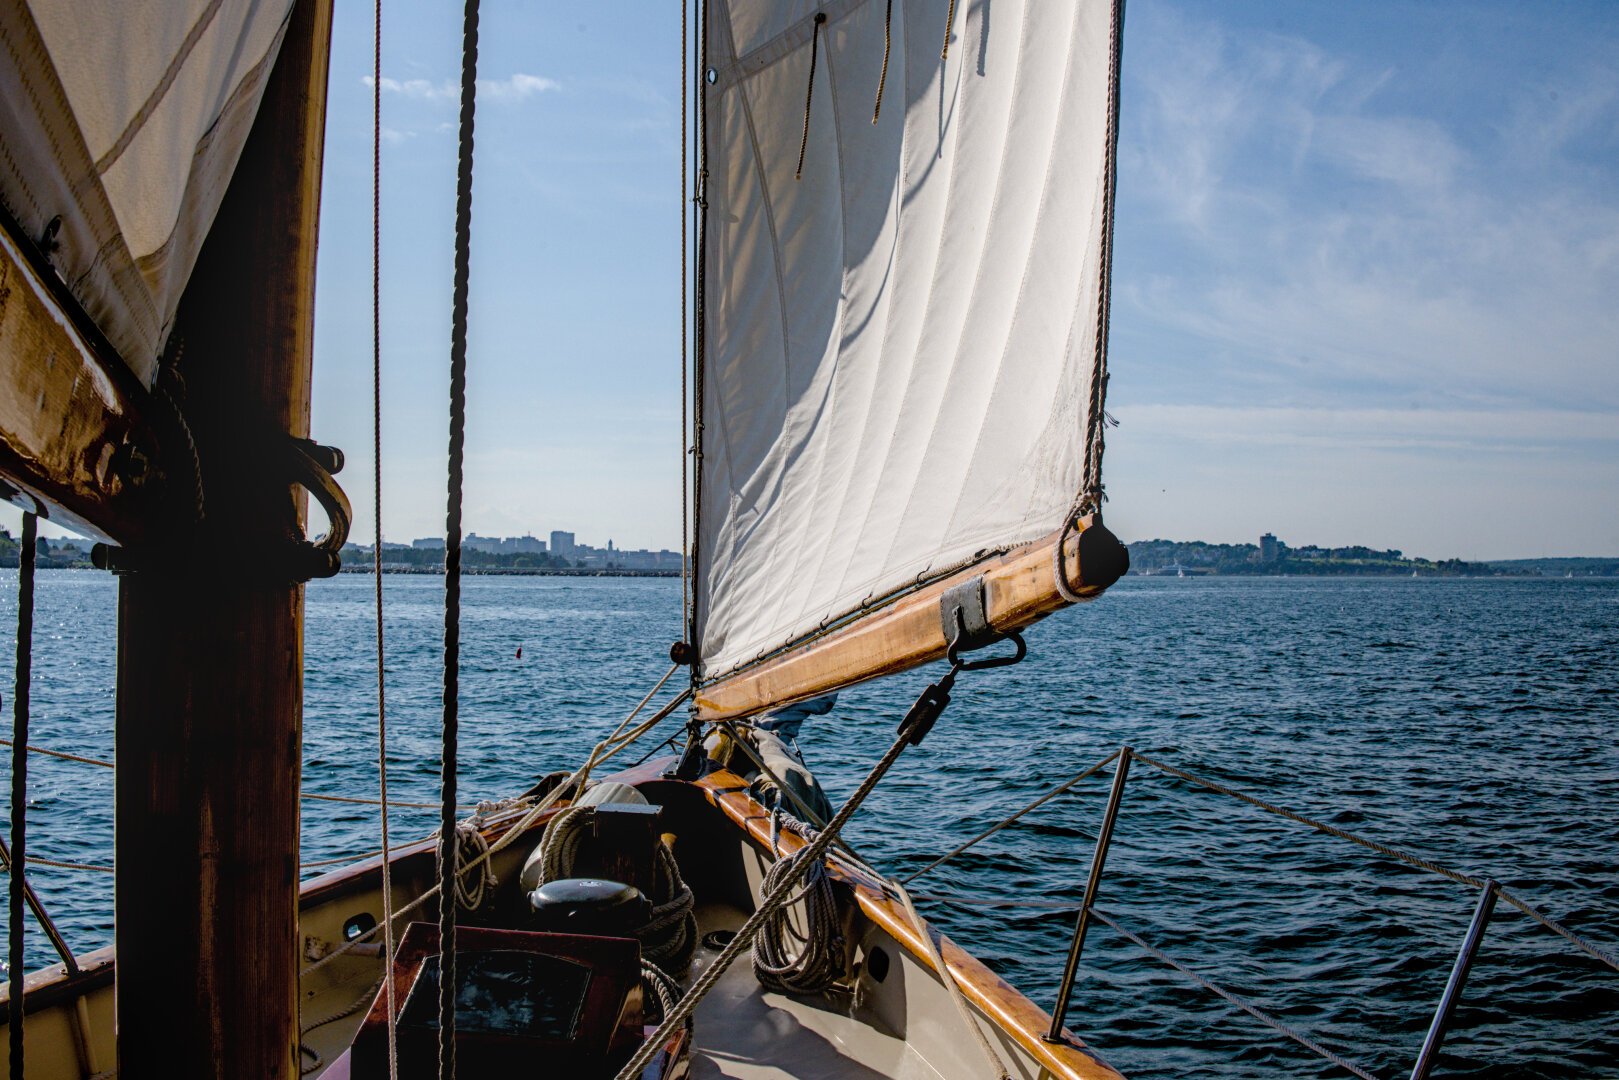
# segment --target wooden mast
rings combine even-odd
[[[121,1075],[293,1079],[299,1076],[297,910],[302,674],[303,588],[266,556],[301,534],[305,501],[275,467],[281,439],[308,434],[315,261],[331,15],[331,0],[298,0],[237,171],[182,300],[176,329],[184,341],[182,408],[194,436],[204,481],[206,520],[194,557],[166,558],[121,579],[118,632],[116,878],[117,1016]]]

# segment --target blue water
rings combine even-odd
[[[1490,875],[1612,950],[1619,936],[1619,582],[1591,580],[1127,579],[1098,602],[1054,618],[1030,632],[1031,660],[1016,669],[963,676],[951,708],[921,748],[908,752],[852,825],[849,838],[870,860],[897,873],[915,868],[1122,744],[1472,874]],[[1475,904],[1471,891],[1137,766],[1130,779],[1098,904],[1143,937],[1381,1076],[1406,1075]],[[572,765],[662,672],[680,621],[678,582],[637,579],[475,578],[465,582],[462,791],[476,798],[513,793],[548,771]],[[1438,1076],[1619,1076],[1619,978],[1504,905],[1489,929]],[[1098,925],[1092,929],[1069,1024],[1126,1073],[1136,1076],[1342,1076]],[[305,790],[350,795],[375,792],[371,581],[348,575],[308,589]],[[94,572],[50,571],[39,576],[33,742],[97,757],[112,756],[114,581]],[[1074,903],[1082,886],[1109,780],[1099,775],[912,887],[922,893]],[[436,796],[440,579],[390,576],[388,680],[394,798],[429,802]],[[1073,922],[1067,911],[958,905],[930,898],[924,912],[1008,979],[1049,1008]],[[110,771],[36,756],[31,773],[31,847],[42,858],[104,864],[113,858]],[[845,694],[837,713],[806,728],[805,751],[835,800],[852,791],[926,677],[918,673]],[[78,951],[109,943],[113,932],[110,877],[36,866],[33,879]],[[372,809],[305,801],[303,859],[311,861],[370,851],[377,843]],[[0,650],[12,655],[15,571],[0,574]],[[434,811],[397,811],[395,837],[426,835]],[[37,933],[29,941],[33,964],[50,959]]]

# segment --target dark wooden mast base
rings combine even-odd
[[[181,302],[175,330],[184,340],[182,408],[194,437],[203,483],[205,517],[199,531],[161,549],[132,552],[138,571],[121,577],[118,641],[116,864],[117,1023],[120,1076],[298,1080],[297,882],[301,748],[303,589],[293,572],[250,566],[251,556],[302,535],[304,502],[277,463],[277,441],[308,435],[313,329],[315,259],[332,0],[298,0],[242,158]],[[238,563],[190,558],[190,552],[239,554]]]

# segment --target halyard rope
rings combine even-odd
[[[478,52],[479,0],[465,0],[462,43],[450,373],[448,467],[447,477],[442,729],[441,810],[439,853],[439,949],[438,1058],[439,1080],[455,1080],[456,940],[458,853],[456,807],[461,539],[466,400],[467,348],[476,75]]]
[[[383,965],[387,1019],[387,1054],[390,1080],[397,1080],[398,1067],[395,988],[391,976],[394,952],[393,903],[391,872],[387,762],[388,745],[386,716],[384,606],[382,554],[383,531],[381,297],[382,0],[374,0],[372,187],[372,261],[373,489],[375,514],[373,556],[374,580],[378,779],[379,792],[383,928]]]
[[[9,912],[8,960],[9,966],[9,1059],[11,1080],[22,1080],[24,1075],[25,935],[24,908],[28,898],[26,879],[27,746],[29,718],[37,520],[32,512],[23,513],[19,545],[18,600],[13,697],[13,740],[10,815],[11,844],[8,859],[11,868],[8,883]]]

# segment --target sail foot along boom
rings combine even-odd
[[[698,689],[694,715],[705,722],[742,717],[943,658],[950,645],[940,610],[951,590],[981,577],[985,619],[990,629],[1002,634],[1025,627],[1070,603],[1056,586],[1055,575],[1061,572],[1069,590],[1086,601],[1097,597],[1128,570],[1128,549],[1094,516],[1086,516],[1071,528],[972,566],[892,601],[879,611],[830,630],[814,639]],[[1061,562],[1053,565],[1061,544]]]
[[[1052,563],[1059,546],[1087,563],[1080,596],[1109,585],[1125,562],[1094,518],[1075,534],[1074,515],[1100,508],[1121,2],[1117,0],[996,0],[994,7],[928,0],[901,3],[714,0],[705,5],[698,390],[694,667],[700,717],[734,716],[926,662],[945,651],[936,607],[944,591],[982,575],[997,630],[1014,628],[1073,600],[1055,585]],[[887,92],[878,111],[872,94],[885,75]]]

